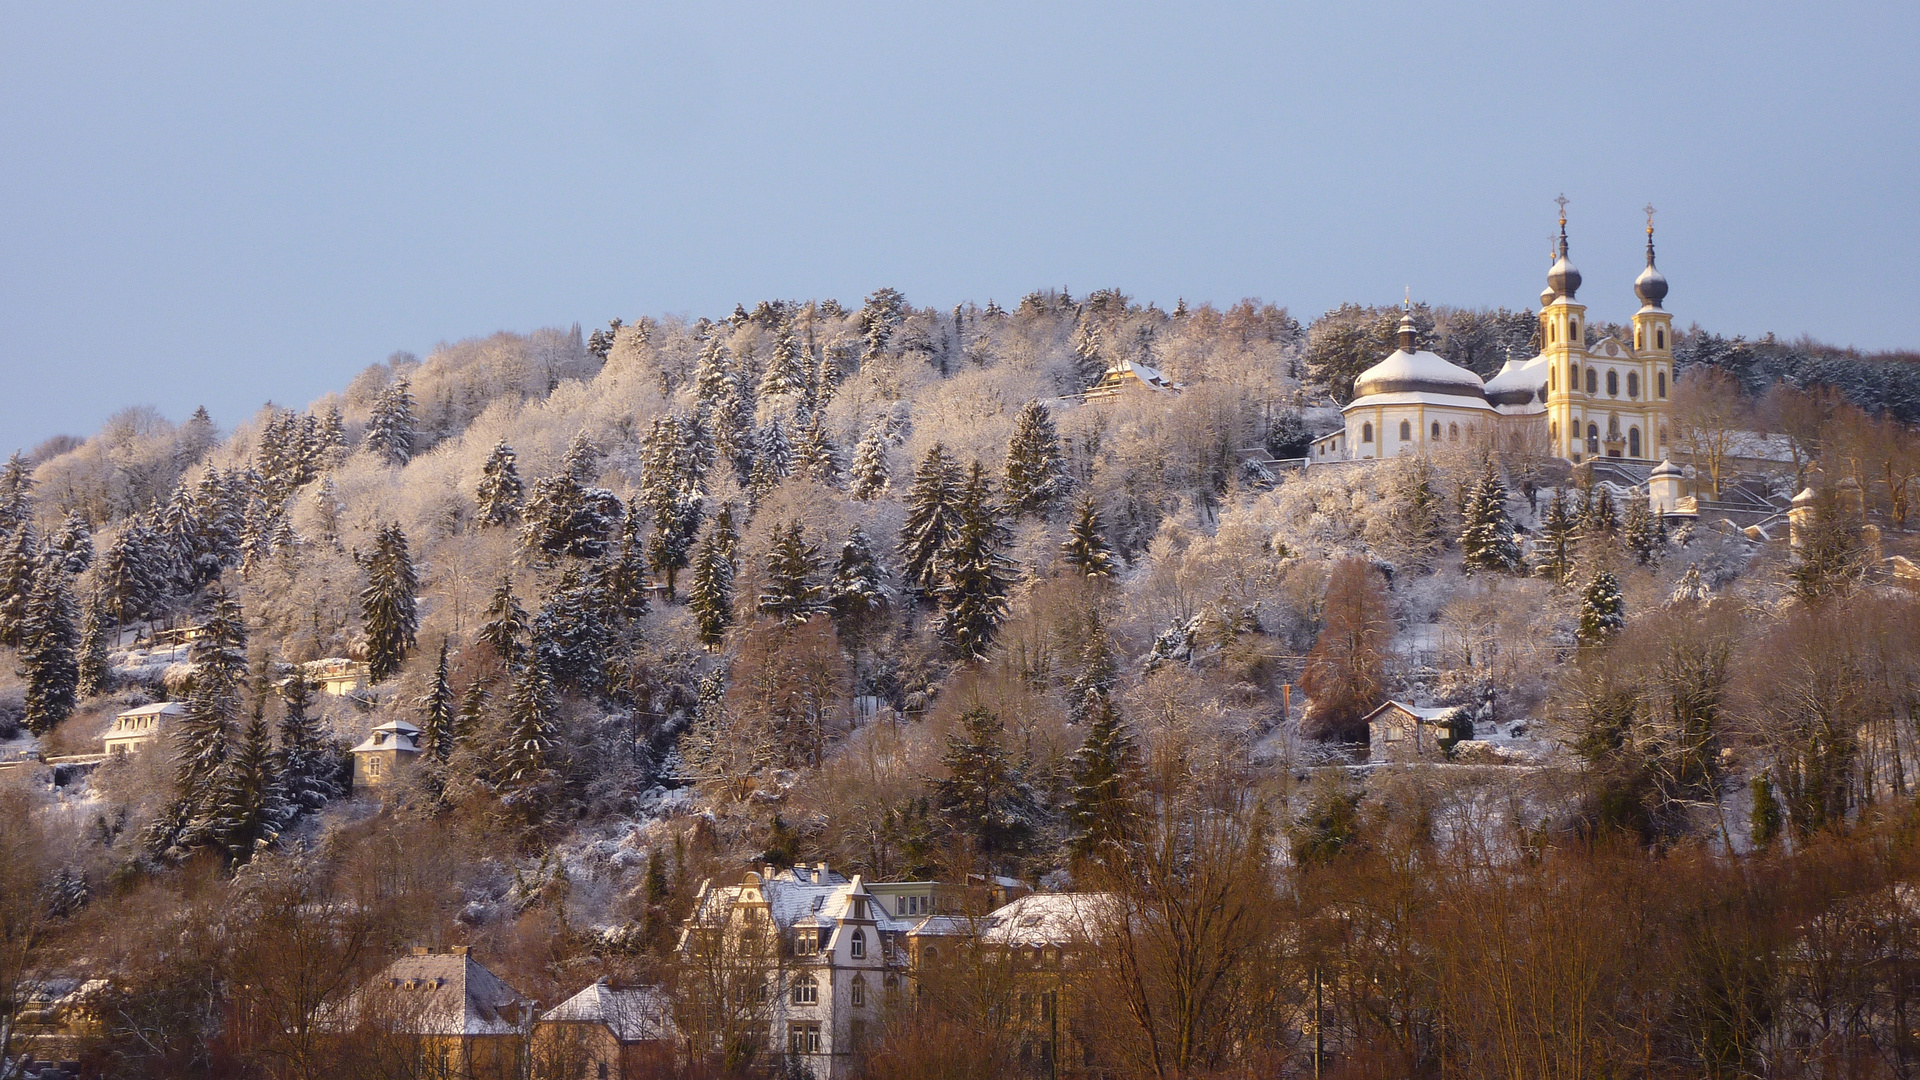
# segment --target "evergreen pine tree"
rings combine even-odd
[[[776,619],[785,627],[801,622],[826,609],[826,586],[819,581],[821,574],[820,548],[807,542],[798,521],[792,521],[783,529],[776,527],[774,543],[766,558],[767,581],[757,601],[758,611]]]
[[[937,593],[943,608],[938,630],[959,655],[972,659],[983,657],[1008,609],[1007,597],[1014,578],[1014,568],[1004,553],[1012,537],[1001,519],[1003,511],[994,500],[984,469],[976,460],[959,498],[956,528],[947,550],[941,556],[942,577]]]
[[[1866,573],[1868,554],[1859,517],[1845,508],[1832,487],[1817,488],[1811,518],[1800,532],[1800,543],[1793,551],[1788,570],[1788,579],[1794,593],[1803,601],[1813,603],[1831,595],[1844,594]]]
[[[695,618],[700,641],[711,649],[720,643],[732,621],[734,567],[725,550],[725,544],[715,531],[710,531],[701,544],[693,561],[692,580],[688,597],[688,606]]]
[[[1100,702],[1110,695],[1118,670],[1111,643],[1097,614],[1091,620],[1086,641],[1080,650],[1081,672],[1067,689],[1069,724],[1078,725],[1088,720]]]
[[[528,617],[514,593],[511,576],[503,576],[485,612],[486,620],[478,632],[478,639],[488,643],[501,661],[510,667],[518,666],[524,654],[522,639],[528,630]]]
[[[1619,530],[1619,521],[1612,498],[1607,489],[1599,484],[1594,484],[1586,490],[1578,531],[1583,554],[1591,556],[1607,550]]]
[[[645,545],[640,536],[639,506],[637,502],[628,506],[614,558],[601,576],[601,584],[608,605],[607,612],[614,623],[628,623],[647,613],[650,602]]]
[[[1606,643],[1625,626],[1624,602],[1617,579],[1611,572],[1602,570],[1593,577],[1584,591],[1580,608],[1577,640],[1585,646],[1596,646]]]
[[[1750,832],[1752,845],[1755,850],[1763,850],[1771,846],[1781,833],[1783,824],[1783,812],[1770,778],[1764,773],[1758,773],[1751,779],[1752,804],[1750,814]]]
[[[876,427],[857,444],[851,468],[850,493],[854,499],[872,501],[887,489],[890,479],[884,442],[880,429]]]
[[[639,500],[648,510],[653,528],[647,547],[648,564],[654,579],[665,584],[669,597],[674,594],[677,571],[687,566],[693,537],[702,509],[692,462],[694,456],[684,427],[675,416],[657,418],[643,445]]]
[[[31,733],[42,736],[72,713],[75,706],[79,673],[76,655],[77,637],[65,570],[59,562],[48,561],[35,576],[20,634],[21,675],[26,679],[24,724]]]
[[[1074,855],[1084,858],[1115,854],[1132,838],[1140,812],[1143,766],[1141,755],[1117,709],[1106,695],[1100,693],[1091,701],[1091,721],[1085,742],[1071,760],[1071,791],[1067,811],[1072,837],[1070,848]]]
[[[866,620],[886,608],[891,599],[891,591],[885,583],[867,535],[856,526],[842,546],[827,593],[827,602],[839,629],[844,636],[856,633]]]
[[[562,458],[561,471],[584,487],[594,484],[599,479],[601,454],[583,429],[575,434]]]
[[[99,594],[95,593],[89,598],[84,610],[77,661],[77,692],[81,697],[92,698],[111,691],[113,684],[109,659],[110,650],[105,603]]]
[[[612,635],[600,617],[607,604],[596,583],[574,568],[569,567],[531,623],[531,638],[535,645],[535,663],[542,667],[555,688],[585,693],[599,693],[605,689],[606,659]]]
[[[1665,542],[1664,520],[1651,513],[1647,500],[1635,498],[1629,504],[1624,523],[1623,538],[1626,547],[1641,565],[1652,565],[1657,562],[1660,551]]]
[[[221,785],[220,800],[224,822],[217,842],[226,849],[228,865],[248,863],[258,846],[272,843],[296,813],[286,802],[265,712],[265,693],[257,695],[252,714]]]
[[[475,678],[463,692],[454,727],[454,742],[461,743],[470,740],[483,724],[491,698],[484,680]]]
[[[412,458],[416,448],[416,416],[408,379],[397,379],[383,390],[376,400],[368,421],[365,438],[367,450],[391,466],[405,466]]]
[[[1534,550],[1542,553],[1536,565],[1536,573],[1558,585],[1566,583],[1573,568],[1573,550],[1576,528],[1576,522],[1564,489],[1556,487],[1542,524],[1542,538]]]
[[[1068,538],[1061,544],[1064,561],[1087,578],[1109,578],[1117,571],[1116,562],[1104,534],[1104,527],[1092,494],[1085,494],[1076,502],[1074,519],[1070,527]]]
[[[793,333],[791,322],[783,322],[778,328],[772,353],[761,379],[758,392],[761,399],[768,400],[803,394],[807,387],[808,375],[799,343]]]
[[[198,406],[176,434],[174,460],[179,467],[186,468],[198,463],[217,440],[217,430],[204,406]]]
[[[1481,478],[1468,495],[1463,515],[1464,529],[1461,540],[1465,568],[1470,573],[1476,570],[1510,572],[1520,565],[1520,555],[1511,520],[1506,509],[1506,491],[1490,458],[1485,464]]]
[[[1437,560],[1445,544],[1445,526],[1441,497],[1435,488],[1431,463],[1422,453],[1404,460],[1393,478],[1394,496],[1390,536],[1384,546],[1396,561],[1418,570],[1430,569]]]
[[[29,609],[29,602],[40,567],[40,551],[31,521],[22,521],[6,536],[4,547],[0,547],[0,645],[18,647],[22,645]]]
[[[229,771],[241,715],[242,694],[246,679],[246,635],[239,603],[222,594],[191,645],[190,658],[194,666],[193,680],[183,712],[173,724],[176,796],[173,806],[156,821],[147,836],[151,850],[175,858],[184,857],[192,848],[208,845],[221,846],[235,829],[234,786]]]
[[[282,710],[278,727],[277,770],[282,796],[293,812],[316,810],[339,792],[333,778],[337,766],[333,755],[328,753],[318,721],[311,714],[314,690],[303,665],[295,664],[292,675],[281,688]]]
[[[1005,494],[1009,508],[1015,515],[1044,515],[1065,492],[1067,484],[1065,459],[1050,411],[1038,400],[1027,402],[1016,416],[1006,453],[1005,468]]]
[[[758,451],[754,459],[747,486],[750,496],[756,505],[783,482],[792,472],[793,452],[782,422],[776,415],[759,433],[757,443]]]
[[[798,456],[801,468],[805,475],[816,482],[829,487],[837,486],[841,476],[838,449],[826,432],[821,416],[816,412],[811,418],[803,434]]]
[[[509,699],[505,741],[497,767],[501,790],[507,801],[533,818],[541,808],[543,791],[554,779],[554,758],[558,749],[558,730],[554,722],[557,700],[549,674],[538,660],[525,665],[515,682]],[[540,651],[536,642],[535,653]]]
[[[426,693],[420,700],[422,721],[420,726],[423,749],[433,759],[443,763],[450,757],[453,743],[455,703],[449,677],[448,642],[443,638],[437,664]]]
[[[127,521],[108,549],[95,575],[104,593],[104,598],[115,616],[116,629],[129,621],[149,614],[163,594],[170,572],[162,542],[144,515],[137,515]]]
[[[416,572],[410,558],[407,539],[396,521],[384,527],[377,534],[375,550],[367,562],[368,584],[361,594],[361,612],[366,636],[370,682],[382,682],[398,672],[407,652],[415,646],[418,621],[416,597],[419,590]]]
[[[15,450],[0,469],[0,536],[9,537],[32,519],[34,481],[31,466],[21,451]]]
[[[477,516],[482,526],[505,526],[519,520],[524,499],[524,489],[517,471],[517,455],[504,438],[497,442],[483,468],[483,476],[477,490]]]
[[[942,574],[940,559],[952,541],[958,528],[959,472],[957,464],[940,444],[934,444],[920,464],[905,499],[907,515],[899,543],[903,579],[909,588],[925,593],[932,593],[940,582]]]
[[[618,497],[607,489],[585,485],[563,464],[562,472],[536,481],[533,495],[523,508],[522,542],[542,556],[562,556],[590,560],[604,558],[625,511]]]
[[[61,562],[69,575],[77,576],[87,570],[96,555],[89,524],[86,519],[77,509],[69,512],[59,531],[55,533],[50,542],[50,554]]]
[[[974,838],[989,860],[1016,855],[1025,846],[1032,832],[1032,802],[1028,791],[1005,746],[1005,728],[998,715],[976,705],[960,717],[960,730],[948,736],[947,749],[941,759],[949,774],[936,785],[939,812],[958,829]]]

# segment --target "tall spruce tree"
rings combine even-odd
[[[936,783],[938,809],[956,829],[972,837],[991,862],[1001,864],[1024,849],[1032,833],[1034,812],[1032,796],[1007,750],[1005,726],[996,714],[977,705],[961,715],[959,729],[948,737],[942,761],[949,775]]]
[[[850,471],[850,493],[854,499],[871,502],[887,489],[890,478],[883,435],[877,426],[857,443]]]
[[[1625,606],[1618,581],[1611,572],[1603,570],[1595,574],[1583,592],[1576,635],[1581,644],[1589,647],[1605,644],[1625,626]]]
[[[883,611],[890,603],[892,595],[872,550],[870,539],[856,526],[842,546],[827,593],[827,602],[840,632],[847,636],[856,635],[872,617]]]
[[[560,744],[555,718],[558,703],[550,675],[537,660],[523,666],[509,697],[505,740],[496,769],[503,797],[530,820],[537,818],[544,805],[544,796],[556,777],[554,760]],[[541,651],[536,642],[535,655]]]
[[[111,690],[113,683],[109,660],[110,650],[105,602],[97,591],[89,597],[84,609],[77,660],[77,692],[82,697],[89,698],[98,696]]]
[[[976,461],[960,494],[955,531],[947,549],[940,557],[942,575],[937,594],[944,611],[937,627],[950,646],[964,658],[983,657],[1008,609],[1007,598],[1015,577],[1013,564],[1004,556],[1011,539],[983,467]]]
[[[1072,831],[1070,851],[1080,858],[1118,857],[1136,833],[1143,790],[1143,761],[1139,750],[1113,702],[1103,693],[1091,698],[1091,720],[1085,742],[1072,758],[1070,795],[1066,814]]]
[[[369,679],[376,684],[398,673],[407,653],[416,645],[418,578],[409,553],[407,539],[396,521],[384,527],[377,534],[374,552],[367,562],[368,584],[361,594],[361,611],[367,645]]]
[[[810,419],[803,433],[798,452],[798,460],[802,473],[817,483],[830,487],[838,486],[841,476],[838,448],[827,433],[821,415],[815,412]]]
[[[23,521],[6,537],[4,547],[0,547],[0,645],[17,647],[22,645],[28,613],[29,601],[41,566],[40,550],[31,521]]]
[[[478,633],[478,638],[488,644],[503,663],[510,667],[516,667],[523,659],[525,647],[522,640],[526,635],[529,623],[527,614],[515,595],[511,576],[503,576],[490,601],[485,613],[486,619]]]
[[[807,390],[808,374],[800,345],[793,332],[791,322],[783,322],[777,330],[772,354],[762,375],[758,391],[760,399],[771,400],[803,394]]]
[[[33,511],[33,489],[35,485],[32,466],[21,451],[15,450],[0,469],[0,536],[10,536],[23,525],[31,520]]]
[[[1112,551],[1105,537],[1104,526],[1092,494],[1085,494],[1076,503],[1074,517],[1067,539],[1061,545],[1064,561],[1086,578],[1111,578],[1117,569]]]
[[[312,715],[314,690],[303,665],[294,664],[292,676],[280,687],[282,707],[278,728],[276,768],[283,798],[295,812],[317,810],[339,793],[334,778],[338,762],[328,750],[318,718]]]
[[[934,444],[918,467],[905,499],[907,519],[901,530],[899,545],[903,579],[909,588],[930,595],[939,586],[942,576],[941,557],[952,542],[959,526],[960,480],[958,465],[940,444]]]
[[[542,667],[555,688],[581,693],[598,694],[605,690],[607,655],[613,635],[600,617],[607,604],[597,582],[574,568],[568,568],[532,621],[531,636],[535,650],[535,663]]]
[[[1542,538],[1534,549],[1541,553],[1536,565],[1536,573],[1558,585],[1565,584],[1572,573],[1577,524],[1564,489],[1556,487],[1542,523]]]
[[[757,599],[758,610],[786,626],[805,621],[813,615],[826,610],[826,585],[821,581],[822,569],[819,546],[807,541],[798,521],[791,521],[783,528],[776,527],[774,542],[766,557],[766,576],[764,588]]]
[[[1065,458],[1050,411],[1036,399],[1025,404],[1016,416],[1005,459],[1005,496],[1010,510],[1016,515],[1044,516],[1066,493],[1067,479]]]
[[[1657,562],[1660,551],[1666,542],[1664,520],[1652,513],[1646,499],[1635,498],[1630,501],[1625,518],[1622,538],[1626,547],[1640,565],[1652,565]]]
[[[1506,511],[1506,490],[1491,459],[1487,459],[1481,477],[1469,493],[1463,513],[1464,529],[1460,540],[1466,571],[1511,572],[1520,565],[1520,554],[1511,519]]]
[[[421,739],[424,751],[434,760],[443,763],[450,757],[453,746],[455,701],[450,681],[448,643],[443,637],[435,670],[430,680],[427,692],[420,700],[421,718]]]
[[[642,446],[642,469],[638,499],[647,509],[654,530],[648,541],[648,563],[654,579],[664,584],[670,597],[674,595],[678,570],[687,567],[694,536],[702,512],[693,452],[686,427],[676,416],[658,417]]]
[[[717,531],[711,531],[701,543],[693,563],[691,583],[688,596],[688,607],[694,616],[700,641],[710,648],[717,646],[723,639],[732,619],[734,566]]]
[[[265,711],[265,692],[256,694],[252,712],[218,791],[221,825],[214,841],[226,850],[226,860],[230,866],[248,863],[258,848],[273,842],[297,813],[286,801]]]
[[[524,499],[524,488],[517,471],[517,454],[503,437],[497,442],[483,468],[481,480],[477,490],[477,517],[482,526],[507,526],[519,520]]]
[[[382,390],[375,402],[366,428],[365,443],[370,453],[392,466],[403,466],[410,462],[416,450],[417,430],[414,401],[408,380],[399,378]]]
[[[77,637],[66,571],[60,562],[48,560],[35,576],[20,633],[21,675],[26,679],[24,724],[33,734],[42,736],[72,713],[76,703],[79,672],[76,654]]]
[[[59,560],[69,575],[76,576],[86,571],[94,559],[96,554],[90,527],[86,519],[77,509],[69,513],[62,525],[49,542],[50,556]]]
[[[628,506],[619,541],[612,559],[601,574],[601,585],[608,606],[607,613],[612,623],[625,624],[646,614],[651,606],[645,544],[640,535],[640,510],[637,502]]]
[[[172,735],[175,766],[175,800],[146,834],[151,849],[170,858],[183,858],[197,847],[221,847],[236,828],[233,777],[229,775],[242,713],[242,700],[247,678],[245,626],[239,603],[227,595],[219,595],[191,646],[190,659],[194,666],[193,681],[182,713],[174,723]]]
[[[1087,722],[1097,709],[1099,703],[1111,694],[1118,670],[1111,642],[1096,612],[1086,630],[1086,640],[1079,651],[1081,670],[1067,689],[1069,724],[1077,725]]]

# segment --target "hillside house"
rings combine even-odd
[[[375,727],[365,740],[350,750],[353,760],[352,789],[357,792],[372,792],[389,783],[404,770],[412,766],[422,751],[420,728],[406,721],[394,719]]]
[[[184,704],[177,702],[163,702],[141,706],[117,714],[103,737],[104,749],[107,754],[130,753],[140,750],[159,739],[172,721],[185,713]]]
[[[1417,707],[1389,700],[1366,717],[1369,734],[1369,759],[1374,762],[1440,759],[1454,742],[1472,737],[1472,724],[1465,711],[1458,707]]]
[[[347,696],[355,694],[366,688],[369,681],[369,668],[366,663],[346,658],[336,657],[313,661],[303,665],[304,673],[309,681],[323,693],[334,696]]]
[[[675,1065],[677,1032],[672,1018],[672,1003],[659,988],[650,986],[623,986],[602,978],[542,1015],[533,1027],[531,1043],[532,1075],[560,1080],[621,1080],[668,1075]]]
[[[398,958],[352,996],[324,1025],[336,1036],[358,1036],[406,1059],[408,1075],[487,1080],[516,1080],[523,1075],[523,1051],[534,1017],[535,1002],[528,1000],[472,958],[466,946],[440,950],[416,946],[410,955]]]

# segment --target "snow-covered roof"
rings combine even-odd
[[[352,752],[384,750],[397,750],[405,752],[416,752],[420,750],[420,728],[406,721],[394,719],[373,728],[366,740],[352,748]]]
[[[1381,362],[1363,371],[1355,381],[1355,398],[1406,392],[1419,392],[1451,397],[1464,397],[1484,400],[1484,387],[1481,379],[1471,371],[1453,364],[1433,352],[1398,349]]]
[[[759,880],[758,889],[768,905],[769,917],[783,930],[801,926],[829,927],[838,919],[848,917],[851,901],[856,894],[868,898],[868,915],[880,931],[904,932],[912,927],[914,919],[896,917],[855,879],[851,881],[839,874],[827,873],[821,883],[814,879],[823,876],[801,867],[770,874],[755,874]],[[743,884],[711,888],[700,912],[702,919],[721,918],[754,884]]]
[[[142,706],[123,711],[117,714],[117,718],[138,717],[166,715],[170,716],[183,715],[185,711],[185,705],[179,702],[161,702]]]
[[[1389,700],[1368,714],[1365,720],[1369,722],[1388,710],[1396,709],[1415,717],[1422,721],[1433,722],[1450,721],[1465,710],[1457,706],[1423,707],[1413,706],[1397,701]]]
[[[605,1024],[620,1042],[635,1042],[671,1039],[675,1036],[670,1001],[659,988],[651,986],[614,987],[602,978],[542,1015],[541,1020],[551,1022],[578,1022]]]
[[[1121,911],[1118,899],[1109,893],[1037,893],[1023,897],[996,910],[982,920],[981,941],[986,944],[1015,947],[1070,944],[1084,942],[1098,935],[1100,925],[1116,916]]]
[[[348,1003],[341,1018],[346,1026],[355,1025],[363,1014],[380,1014],[380,1019],[401,1025],[407,1033],[423,1035],[508,1035],[517,1033],[533,1003],[463,952],[415,954],[396,959]]]
[[[1484,384],[1486,398],[1498,408],[1510,413],[1539,411],[1544,408],[1544,394],[1550,360],[1543,353],[1524,361],[1508,360],[1499,371]]]
[[[1443,407],[1461,410],[1494,413],[1494,408],[1481,398],[1450,394],[1442,394],[1420,391],[1411,391],[1367,395],[1363,398],[1358,397],[1344,407],[1343,413],[1380,406],[1389,406],[1418,404]]]

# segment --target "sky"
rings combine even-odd
[[[203,403],[226,428],[269,401],[301,407],[392,353],[496,332],[662,314],[720,315],[763,298],[836,298],[850,306],[883,285],[922,305],[1014,300],[1037,287],[1120,288],[1141,301],[1274,301],[1305,321],[1340,302],[1536,305],[1560,193],[1591,316],[1626,319],[1650,201],[1675,320],[1725,333],[1802,335],[1870,350],[1919,347],[1920,18],[1906,4],[1634,3],[740,4],[36,4],[0,1],[0,453],[61,433],[86,435],[123,406],[150,404],[177,421]]]

